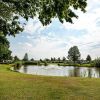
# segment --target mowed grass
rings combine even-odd
[[[0,100],[100,100],[100,79],[92,78],[81,78],[69,77],[71,78],[65,77],[50,77],[42,76],[28,75],[15,72],[9,70],[10,66],[11,65],[0,65]]]

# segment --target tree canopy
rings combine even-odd
[[[11,51],[9,49],[9,42],[5,36],[0,35],[0,62],[4,62],[6,60],[10,60],[11,58]]]
[[[78,18],[78,16],[76,15],[74,10],[78,10],[79,9],[83,12],[87,11],[85,9],[87,5],[87,0],[0,0],[0,33],[4,34],[5,35],[11,35],[15,36],[18,33],[24,30],[23,29],[23,28],[20,23],[19,18],[20,16],[26,19],[27,21],[30,18],[38,17],[40,21],[43,25],[47,25],[52,22],[52,18],[58,18],[61,23],[63,23],[65,19],[66,23],[67,22],[73,23],[72,19],[73,17]]]
[[[69,60],[74,61],[74,63],[79,60],[81,55],[77,46],[74,46],[70,48],[68,52],[68,58]]]

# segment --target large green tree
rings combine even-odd
[[[70,48],[68,52],[68,59],[74,62],[74,63],[80,59],[81,55],[77,46],[74,46]]]
[[[85,12],[85,9],[87,5],[87,0],[0,0],[0,33],[4,34],[5,35],[11,35],[16,36],[14,35],[22,31],[23,29],[23,28],[20,23],[19,18],[20,16],[26,19],[27,21],[30,18],[38,17],[40,21],[43,25],[47,25],[47,24],[51,23],[53,17],[54,18],[58,18],[61,23],[63,23],[65,19],[66,23],[67,22],[73,23],[72,19],[73,17],[77,18],[79,17],[75,14],[74,10],[78,10],[79,9],[83,12]]]
[[[9,49],[9,42],[5,36],[1,35],[0,36],[0,62],[4,62],[6,60],[10,60],[11,58],[11,51]]]

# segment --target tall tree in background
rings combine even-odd
[[[14,62],[16,62],[20,60],[16,55],[14,58]]]
[[[57,60],[60,62],[61,61],[60,56]]]
[[[79,17],[75,14],[74,10],[78,10],[79,9],[83,12],[85,12],[85,9],[87,5],[87,0],[0,0],[0,33],[4,34],[5,36],[7,35],[11,35],[15,36],[18,33],[22,31],[23,31],[23,27],[21,26],[24,26],[20,24],[19,18],[22,17],[26,19],[27,21],[30,18],[38,17],[38,18],[43,25],[46,25],[52,22],[52,18],[58,18],[61,23],[65,22],[64,21],[68,22],[73,23],[72,18],[77,18]]]
[[[12,56],[11,58],[11,51],[9,49],[9,42],[6,37],[0,34],[0,62],[4,62],[6,60],[11,60]]]
[[[91,60],[92,60],[90,55],[87,55],[86,62],[87,60],[90,64]]]
[[[64,61],[66,61],[66,58],[64,57],[61,59]]]
[[[70,48],[68,52],[68,59],[74,62],[74,63],[79,60],[81,55],[77,46],[74,46]]]
[[[23,61],[28,61],[28,54],[26,52],[23,59]]]

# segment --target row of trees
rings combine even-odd
[[[50,62],[50,61],[53,62],[58,62],[56,61],[61,62],[63,62],[67,60],[72,61],[75,63],[80,61],[81,60],[82,62],[81,58],[81,54],[77,46],[74,46],[70,48],[68,52],[68,57],[67,58],[65,57],[62,58],[58,57],[60,58],[51,57],[51,59],[45,58],[44,60],[40,59],[41,62],[45,61]],[[28,55],[26,52],[22,60],[25,61],[34,61],[34,59],[33,58],[29,60]],[[84,60],[88,63],[92,62],[90,61],[92,60],[90,55],[87,55],[86,60]],[[14,58],[14,61],[20,60],[19,59],[16,55]]]
[[[90,55],[87,55],[86,59],[85,60],[81,59],[81,55],[77,46],[74,46],[70,48],[68,52],[68,57],[66,58],[67,57],[63,57],[62,60],[59,56],[59,58],[51,57],[51,59],[46,58],[42,60],[43,59],[41,59],[37,61],[33,59],[33,58],[29,60],[28,58],[28,54],[26,52],[25,54],[23,59],[22,59],[24,62],[24,64],[28,64],[41,65],[41,64],[48,65],[48,63],[57,63],[58,65],[62,64],[60,65],[64,64],[62,65],[66,64],[64,65],[69,64],[73,65],[73,61],[75,65],[76,64],[87,64],[87,63],[91,65],[92,66],[96,67],[100,67],[100,58],[98,58],[94,60],[92,60]],[[19,61],[19,59],[16,55],[14,58],[15,63],[17,61]]]
[[[49,61],[54,62],[63,62],[67,60],[68,58],[69,61],[73,61],[75,63],[80,61],[81,59],[81,54],[77,46],[74,46],[70,48],[68,52],[68,57],[67,58],[65,57],[62,58],[58,57],[60,58],[51,57],[51,59],[45,58],[47,59],[41,60],[43,59],[40,59],[41,63],[43,61],[47,61],[51,62]],[[0,36],[0,41],[2,41],[0,44],[0,62],[3,62],[7,60],[12,60],[11,51],[9,49],[9,41],[4,37],[6,36]],[[28,55],[26,52],[22,60],[25,61],[34,61],[34,59],[33,58],[29,60]],[[91,61],[92,60],[90,55],[87,55],[85,62],[86,60],[89,64]],[[13,59],[14,63],[15,62],[20,60],[16,55]]]

